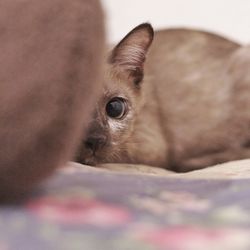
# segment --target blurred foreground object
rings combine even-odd
[[[100,88],[101,59],[103,54],[104,38],[103,16],[99,1],[95,0],[76,0],[72,1],[62,0],[45,0],[41,1],[29,0],[1,0],[0,19],[0,137],[0,200],[8,200],[24,194],[46,177],[56,168],[70,159],[86,126],[94,102]]]

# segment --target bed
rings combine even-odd
[[[146,171],[113,171],[85,166],[71,162],[66,167],[61,169],[32,193],[24,203],[0,207],[0,250],[54,250],[58,249],[81,250],[156,250],[171,249],[175,250],[184,249],[219,249],[250,249],[250,198],[250,160],[242,160],[184,174],[177,174],[169,172],[165,174]]]

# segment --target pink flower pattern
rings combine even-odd
[[[43,219],[56,222],[68,224],[86,224],[101,227],[110,227],[122,225],[130,221],[131,217],[129,210],[123,207],[106,203],[92,199],[73,198],[61,199],[50,197],[47,197],[29,202],[26,207],[34,214]]]
[[[151,244],[161,250],[169,249],[174,250],[201,249],[231,249],[231,246],[235,244],[240,243],[239,247],[247,247],[249,243],[249,233],[244,230],[239,229],[217,228],[202,227],[192,226],[172,226],[174,227],[152,229],[143,231],[138,233],[138,237],[145,242]]]

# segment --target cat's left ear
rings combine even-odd
[[[118,67],[122,70],[128,72],[129,76],[133,78],[134,83],[137,85],[142,81],[143,77],[143,72],[144,64],[148,50],[153,40],[154,34],[153,29],[151,25],[147,23],[143,23],[135,28],[124,37],[114,49],[113,49],[109,58],[109,63],[113,64]]]

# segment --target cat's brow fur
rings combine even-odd
[[[111,54],[113,60],[109,60],[106,66],[106,74],[104,78],[105,91],[126,97],[129,103],[130,111],[124,119],[115,121],[117,124],[115,132],[111,127],[104,108],[108,99],[101,98],[96,108],[103,118],[101,127],[105,127],[105,132],[109,138],[105,147],[96,153],[96,157],[89,162],[93,164],[107,163],[111,162],[145,164],[180,171],[186,171],[205,167],[214,164],[232,160],[250,157],[250,72],[250,47],[241,45],[215,34],[191,29],[171,29],[156,31],[152,45],[148,53],[153,37],[149,23],[139,26],[132,31],[114,48]],[[132,78],[141,73],[144,77],[143,81],[139,81],[137,89]],[[81,152],[83,161],[88,154],[83,147]],[[144,55],[147,55],[145,63],[141,58],[142,50]],[[140,54],[132,52],[138,51],[138,45],[140,49]],[[135,69],[139,69],[137,73]]]

